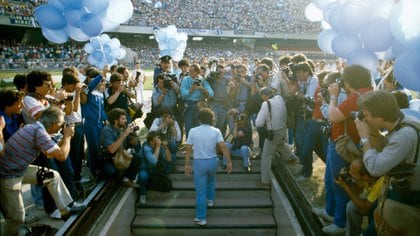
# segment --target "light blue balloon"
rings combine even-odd
[[[96,49],[101,47],[101,43],[98,38],[99,37],[92,37],[90,40],[91,43],[93,48]]]
[[[89,54],[90,54],[95,50],[92,45],[91,43],[86,43],[84,46],[84,50]]]
[[[404,0],[399,2],[392,12],[390,18],[390,25],[391,31],[394,37],[403,45],[411,50],[418,52],[420,51],[420,0]]]
[[[338,1],[339,0],[315,0],[313,1],[316,6],[320,9],[322,10],[326,7],[332,3],[334,3]]]
[[[369,20],[370,15],[367,9],[368,9],[366,4],[364,2],[360,1],[348,1],[343,4],[340,6],[339,23],[341,24],[340,28],[347,32],[351,33],[360,31],[367,23]]]
[[[416,91],[420,91],[420,53],[411,51],[403,54],[396,59],[394,65],[394,75],[398,82],[406,88],[410,90]]]
[[[84,0],[83,3],[84,6],[91,12],[99,15],[103,13],[106,13],[106,11],[109,5],[109,0]]]
[[[170,38],[167,43],[169,49],[174,50],[177,48],[178,42],[175,38]]]
[[[67,42],[69,38],[69,36],[66,30],[65,29],[53,30],[49,29],[45,27],[42,27],[42,33],[46,39],[47,39],[51,42],[55,43],[60,44]]]
[[[119,48],[114,48],[113,50],[112,48],[111,55],[114,59],[115,57],[115,59],[120,57],[121,56],[121,52],[120,52]]]
[[[106,55],[106,60],[107,64],[112,64],[112,62],[116,59],[114,58],[113,58],[111,54],[107,54],[109,55]]]
[[[80,28],[75,27],[68,25],[66,28],[69,35],[73,40],[80,42],[88,41],[91,37],[82,32]]]
[[[329,12],[327,21],[330,25],[332,29],[333,29],[337,32],[344,31],[343,26],[341,22],[340,15],[341,4],[335,4],[331,9]]]
[[[61,11],[60,11],[56,8],[55,7],[43,4],[35,9],[35,17],[42,27],[45,27],[49,29],[54,30],[62,29],[67,25],[66,20],[64,16]]]
[[[331,46],[333,51],[336,56],[343,58],[348,58],[349,54],[354,51],[358,49],[361,49],[362,47],[360,40],[358,36],[354,34],[345,33],[343,34],[338,34],[332,41]]]
[[[371,20],[363,29],[361,33],[361,39],[363,44],[365,48],[375,51],[385,51],[391,46],[391,42],[393,37],[390,28],[388,19],[382,18],[377,18]]]
[[[58,1],[60,0],[48,0],[47,4],[56,8],[61,11],[64,11],[65,7]]]
[[[86,13],[88,14],[84,14],[80,19],[80,29],[87,35],[92,37],[97,36],[101,33],[103,27],[99,17],[95,14],[91,13]]]
[[[376,72],[379,61],[377,56],[373,51],[366,49],[358,49],[349,54],[348,59],[348,64],[351,65],[359,65],[364,67],[372,72]]]
[[[88,61],[91,65],[95,65],[99,62],[91,55],[89,55],[88,57]]]
[[[112,49],[109,45],[104,45],[103,48],[104,53],[106,54],[110,54]]]
[[[157,31],[156,35],[156,39],[158,43],[166,43],[167,39],[167,35],[165,31],[164,30],[161,30]]]
[[[167,55],[171,56],[171,51],[167,49],[168,50],[162,50],[159,55],[159,57],[167,56]]]
[[[409,50],[402,44],[394,38],[391,40],[391,44],[392,52],[395,58],[396,58],[405,53],[405,52]]]
[[[75,27],[80,27],[80,20],[83,15],[89,13],[83,8],[79,9],[68,9],[64,10],[64,16],[67,21],[68,24]]]
[[[59,0],[59,1],[61,4],[62,5],[66,8],[79,9],[83,6],[83,0]],[[91,0],[94,1],[96,0]]]
[[[335,30],[331,29],[326,29],[328,30],[323,30],[319,35],[317,40],[318,46],[322,51],[328,53],[333,54],[333,49],[332,51],[331,44],[333,39],[337,34]]]
[[[91,54],[95,60],[100,61],[103,59],[103,55],[101,51],[97,50],[96,50]]]

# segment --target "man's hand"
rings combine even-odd
[[[77,83],[75,86],[75,91],[78,95],[80,93],[82,89],[82,85],[84,84],[81,83]]]
[[[189,164],[186,164],[184,167],[184,172],[186,176],[190,176],[192,172],[191,167]]]
[[[73,137],[74,133],[74,126],[69,124],[65,124],[63,130],[63,136],[66,137]]]
[[[338,96],[340,92],[340,88],[338,84],[336,83],[332,83],[329,87],[328,89],[330,96],[336,96],[336,97]]]
[[[229,161],[226,166],[226,170],[227,174],[230,174],[231,173],[233,168],[232,163],[233,162]]]
[[[358,131],[359,136],[361,137],[359,138],[368,138],[369,136],[369,126],[365,121],[361,121],[358,119],[355,120],[356,127]]]

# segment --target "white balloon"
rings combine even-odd
[[[89,54],[91,54],[94,50],[94,49],[91,43],[86,43],[84,46],[84,50]]]
[[[108,44],[112,49],[120,48],[121,45],[119,40],[117,38],[113,38],[113,40],[112,38]]]
[[[339,0],[315,0],[313,1],[316,6],[320,9],[323,9],[329,5],[329,4],[337,2]]]
[[[132,2],[129,0],[111,0],[107,9],[106,15],[108,19],[112,22],[120,24],[125,22],[129,20],[132,17],[134,8]]]
[[[327,29],[331,29],[331,26],[327,21],[323,20],[322,19],[321,24],[322,29],[326,30]]]
[[[185,33],[179,33],[177,38],[179,42],[180,41],[187,41],[188,39],[188,35]]]
[[[120,50],[120,56],[116,58],[119,59],[123,59],[126,55],[126,50],[122,48],[118,49]]]
[[[317,7],[316,7],[314,3],[309,3],[305,8],[305,9],[304,13],[306,17],[309,21],[314,22],[321,21],[323,18],[323,12]]]
[[[391,31],[396,40],[406,47],[416,51],[420,51],[420,0],[405,0],[399,2],[395,8],[394,8],[390,17],[390,25]]]
[[[395,8],[396,4],[394,0],[371,0],[367,2],[369,5],[369,13],[371,14],[373,18],[375,17],[379,17],[386,18],[386,19],[391,16],[391,13],[394,8]]]
[[[166,32],[168,38],[175,38],[177,35],[177,30],[175,26],[176,25],[171,25],[164,29]]]
[[[112,22],[109,18],[108,19],[106,15],[104,16],[100,19],[103,27],[103,32],[108,32],[113,30],[119,27],[119,23]]]
[[[69,35],[73,40],[81,42],[88,41],[91,37],[85,34],[80,28],[71,26],[72,25],[67,25],[67,28],[66,28]]]
[[[121,55],[121,50],[120,52],[119,48],[116,48],[111,51],[111,56],[114,58],[119,58]]]
[[[100,36],[103,44],[107,44],[111,41],[110,37],[106,34],[103,34]]]

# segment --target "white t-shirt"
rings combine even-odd
[[[191,129],[188,136],[187,143],[193,146],[193,155],[194,159],[209,159],[217,157],[216,150],[216,145],[220,142],[224,142],[224,140],[220,131],[220,130],[212,126],[203,124],[197,127]]]

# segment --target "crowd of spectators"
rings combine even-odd
[[[219,0],[166,0],[156,1],[132,0],[134,7],[134,14],[126,24],[133,26],[160,27],[164,27],[175,23],[177,27],[182,28],[199,29],[222,30],[228,30],[241,31],[244,33],[262,32],[269,33],[315,33],[320,31],[320,27],[318,23],[309,22],[304,15],[304,8],[311,0],[268,0],[260,1],[242,0],[244,1],[234,0],[221,1]],[[0,14],[5,14],[25,16],[33,16],[33,11],[35,7],[46,2],[45,0],[18,0],[13,1],[0,1]]]

